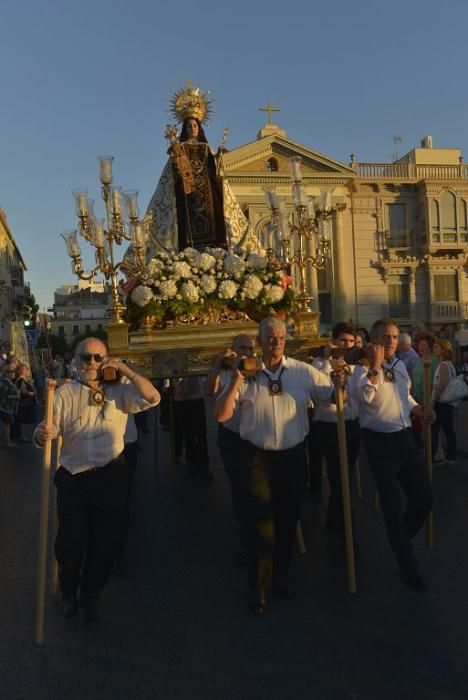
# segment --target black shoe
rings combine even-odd
[[[260,616],[264,614],[267,602],[265,594],[261,592],[254,588],[249,594],[248,599],[248,607],[251,612],[255,615]]]
[[[81,604],[83,612],[83,628],[89,630],[94,630],[99,628],[101,624],[101,620],[99,608],[99,598],[84,598]]]
[[[285,600],[292,599],[293,597],[293,593],[291,589],[284,578],[285,577],[278,577],[273,579],[272,585],[272,589],[276,595]]]
[[[406,582],[408,586],[419,592],[427,592],[428,590],[427,586],[422,575],[418,573],[413,573],[409,574],[404,572],[404,577]]]
[[[75,594],[62,593],[62,608],[63,616],[67,619],[71,618],[76,614],[78,606],[77,598]]]

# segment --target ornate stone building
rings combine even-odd
[[[291,140],[279,126],[269,124],[260,130],[256,140],[226,153],[224,157],[225,170],[237,198],[260,237],[264,238],[270,216],[264,190],[274,188],[279,196],[285,198],[289,209],[293,211],[289,161],[292,156],[302,157],[303,182],[309,196],[319,196],[324,189],[333,189],[334,212],[331,259],[325,272],[308,271],[308,286],[321,312],[322,331],[338,320],[352,319],[360,326],[370,326],[375,319],[387,315],[397,318],[404,328],[420,322],[437,331],[446,324],[458,327],[468,320],[468,290],[467,267],[468,243],[467,213],[468,201],[468,169],[458,148],[433,148],[431,137],[425,137],[420,146],[393,163],[358,163],[352,155],[350,164],[345,165]]]
[[[29,290],[24,281],[24,274],[26,266],[7,223],[5,212],[0,208],[0,344],[8,344],[10,340],[10,321],[22,320],[22,308],[29,294]]]

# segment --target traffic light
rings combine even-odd
[[[28,305],[23,305],[22,310],[23,319],[23,323],[25,327],[29,327],[31,325],[32,319],[32,308]]]

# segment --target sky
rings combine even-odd
[[[167,157],[164,129],[169,120],[167,99],[189,78],[212,94],[214,115],[207,130],[208,141],[217,149],[225,126],[229,127],[228,149],[253,141],[267,116],[257,110],[269,101],[282,110],[273,117],[291,139],[347,164],[353,152],[359,161],[381,162],[393,159],[395,134],[401,135],[400,155],[418,145],[422,137],[431,134],[436,147],[460,147],[468,160],[467,28],[468,4],[465,0],[391,0],[321,1],[238,0],[230,3],[201,0],[163,3],[151,0],[2,0],[0,11],[0,203],[27,267],[26,278],[41,308],[52,306],[54,289],[60,285],[75,282],[60,232],[77,227],[71,190],[85,186],[96,200],[95,211],[103,215],[96,156],[106,153],[114,156],[114,184],[139,191],[140,209],[145,210]],[[92,260],[90,245],[82,241],[85,263]]]

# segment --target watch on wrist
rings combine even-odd
[[[378,370],[375,368],[370,368],[367,373],[367,377],[370,378],[377,376],[379,374],[379,370]]]

